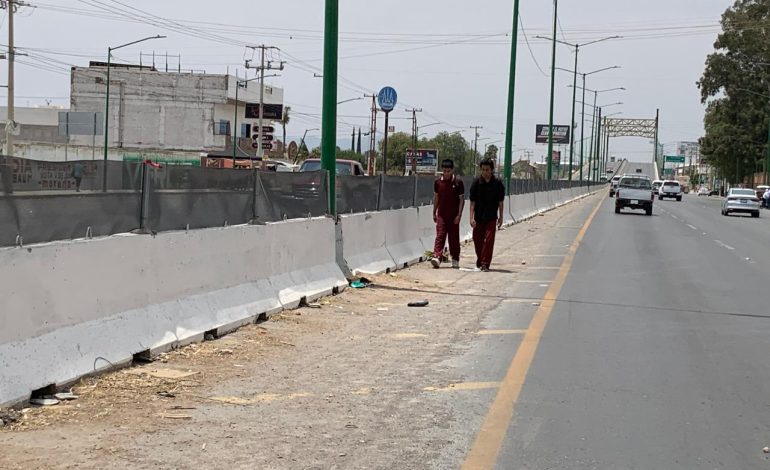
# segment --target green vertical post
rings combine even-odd
[[[595,154],[594,173],[593,177],[595,182],[599,182],[599,177],[598,173],[601,151],[602,131],[602,127],[601,123],[602,119],[602,108],[598,108],[597,115],[597,125],[596,138],[597,140],[595,150]]]
[[[568,181],[572,181],[575,135],[575,127],[576,95],[577,73],[579,46],[577,43],[575,46],[575,61],[573,73],[573,89],[572,110],[570,128],[570,147],[569,166]]]
[[[322,168],[328,172],[328,201],[329,213],[336,216],[336,144],[337,92],[338,64],[339,0],[325,0],[325,28],[324,51],[322,130]]]
[[[106,90],[105,113],[104,121],[105,125],[104,131],[103,170],[103,192],[107,192],[107,180],[108,142],[109,118],[110,83],[111,53],[112,49],[108,47],[107,73],[106,76]]]
[[[555,86],[555,72],[556,50],[556,41],[558,12],[557,11],[558,0],[554,0],[553,34],[552,39],[552,51],[551,74],[550,102],[549,125],[548,143],[547,164],[547,172],[546,179],[551,181],[552,177],[553,131],[554,96]]]
[[[519,0],[514,0],[513,21],[513,30],[511,44],[511,56],[509,78],[509,84],[507,110],[507,117],[505,143],[504,164],[504,174],[507,194],[510,194],[510,190],[512,173],[512,159],[513,139],[514,117],[515,91],[518,29],[519,15]]]
[[[238,105],[238,98],[240,83],[237,77],[236,78],[235,106],[234,120],[234,124],[232,129],[233,139],[233,151],[232,155],[233,163],[233,169],[237,168],[236,167],[236,160],[237,138],[237,127]]]

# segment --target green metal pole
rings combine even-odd
[[[583,185],[583,178],[584,156],[584,136],[585,114],[585,80],[586,74],[582,74],[582,105],[581,130],[580,153],[580,170],[579,174],[580,178],[581,186]]]
[[[597,140],[595,149],[596,151],[594,169],[594,181],[598,183],[598,171],[601,152],[602,131],[602,127],[601,123],[602,119],[602,108],[598,108],[597,115]]]
[[[328,203],[329,213],[336,217],[336,139],[338,56],[339,14],[339,0],[325,0],[325,24],[323,88],[322,133],[322,168],[328,172]]]
[[[106,93],[105,116],[104,120],[105,126],[104,130],[103,169],[103,192],[107,192],[107,180],[108,142],[109,116],[110,85],[111,49],[108,46],[108,51]]]
[[[574,134],[575,129],[574,122],[575,122],[576,94],[577,72],[578,61],[579,45],[575,43],[575,59],[573,79],[573,91],[572,114],[570,128],[570,137],[571,135],[570,147],[569,166],[568,181],[572,181],[574,148],[575,138]]]
[[[510,190],[512,173],[512,158],[515,91],[516,71],[517,49],[518,24],[519,20],[519,0],[514,0],[513,21],[513,29],[511,45],[511,56],[509,78],[508,103],[507,110],[507,118],[505,142],[504,165],[504,172],[507,194],[510,194]]]
[[[552,180],[552,164],[553,142],[553,124],[554,102],[555,80],[556,43],[557,25],[558,14],[557,9],[558,0],[554,0],[554,12],[553,25],[552,48],[551,77],[550,100],[549,127],[548,142],[547,165],[547,171],[546,180]]]
[[[235,109],[233,130],[232,131],[233,135],[233,151],[232,155],[233,159],[233,167],[235,170],[236,164],[236,160],[237,138],[237,126],[238,104],[238,93],[240,86],[240,82],[236,77]]]

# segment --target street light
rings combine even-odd
[[[580,161],[580,180],[583,181],[583,172],[584,136],[585,114],[585,91],[587,90],[585,86],[586,77],[594,74],[613,69],[621,68],[618,66],[610,66],[582,74],[582,89],[581,134]],[[625,87],[618,87],[616,88],[608,89],[599,91],[595,91],[595,93],[606,92],[618,90],[626,91]],[[571,85],[574,89],[579,88],[575,85]],[[592,135],[592,145],[593,143],[593,133]],[[592,133],[593,131],[593,125],[592,127]]]
[[[111,55],[112,51],[125,47],[149,40],[166,38],[167,36],[157,35],[155,36],[147,37],[114,47],[108,47],[107,67],[106,90],[105,118],[104,139],[104,150],[103,191],[107,192],[107,170],[108,148],[109,113],[110,85],[110,77]]]
[[[556,30],[554,26],[554,34],[553,38],[547,38],[540,36],[535,36],[542,39],[552,40],[554,43],[554,52],[556,42],[575,48],[575,58],[573,74],[573,86],[576,86],[577,82],[578,57],[580,47],[581,47],[612,39],[618,39],[622,36],[612,36],[580,44],[581,43],[570,43],[556,39]],[[570,127],[571,131],[570,153],[569,164],[570,169],[568,178],[571,182],[572,174],[572,169],[574,149],[574,131],[575,111],[576,89],[573,88],[572,118]],[[553,82],[552,84],[552,101],[553,99]],[[559,69],[562,70],[571,71],[564,69]]]
[[[354,101],[361,100],[365,99],[367,97],[356,97],[358,98],[353,98],[344,100],[336,103],[339,105],[345,103]]]

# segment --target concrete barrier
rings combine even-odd
[[[398,268],[414,264],[422,260],[425,251],[420,239],[418,208],[406,208],[404,209],[394,210],[383,212],[385,219],[385,243],[388,252]]]
[[[128,235],[0,250],[0,264],[8,269],[0,270],[0,284],[10,293],[2,298],[0,341],[0,406],[27,400],[33,390],[68,383],[84,375],[131,362],[135,354],[152,354],[204,339],[205,332],[221,334],[287,307],[296,306],[302,298],[311,300],[346,286],[347,282],[335,261],[335,231],[332,219],[322,218],[286,222],[260,226],[245,226],[162,233],[155,236]]]
[[[433,252],[436,235],[436,225],[433,219],[433,205],[428,206],[422,206],[418,208],[418,236],[424,250]]]
[[[386,246],[386,219],[385,212],[367,213],[341,216],[343,247],[343,258],[351,272],[355,274],[377,274],[398,268]]]

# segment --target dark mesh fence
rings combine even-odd
[[[386,176],[382,176],[383,179],[379,205],[379,210],[398,209],[413,206],[415,193],[415,177]]]
[[[337,214],[356,213],[377,210],[378,196],[380,188],[380,177],[375,176],[371,177],[367,177],[347,175],[336,175]]]
[[[93,161],[49,162],[11,157],[0,157],[0,246],[14,245],[18,242],[35,243],[84,237],[88,235],[100,236],[129,231],[139,228],[141,205],[141,164],[133,163]],[[107,191],[103,193],[105,173],[107,177]],[[80,180],[79,192],[76,175]]]
[[[256,194],[256,216],[262,222],[313,216],[322,216],[328,212],[327,175],[325,171],[316,172],[288,173],[259,172],[259,176]]]
[[[434,193],[434,183],[436,178],[432,176],[417,176],[417,186],[416,205],[420,206],[432,204]]]
[[[187,166],[163,166],[159,169],[147,165],[147,201],[144,214],[145,228],[154,231],[159,231],[210,227],[248,223],[253,218],[254,202],[253,202],[255,170],[218,169]]]
[[[93,236],[101,236],[141,229],[158,231],[242,224],[252,221],[263,222],[328,214],[327,191],[328,181],[326,172],[286,173],[179,166],[154,166],[141,163],[92,161],[48,162],[0,156],[0,246],[11,246],[21,241],[26,244]],[[432,204],[434,176],[405,177],[383,176],[370,177],[339,175],[336,179],[337,209],[338,214],[391,209]],[[512,179],[510,194],[521,194],[581,186],[580,182]],[[467,199],[474,176],[461,176]]]

